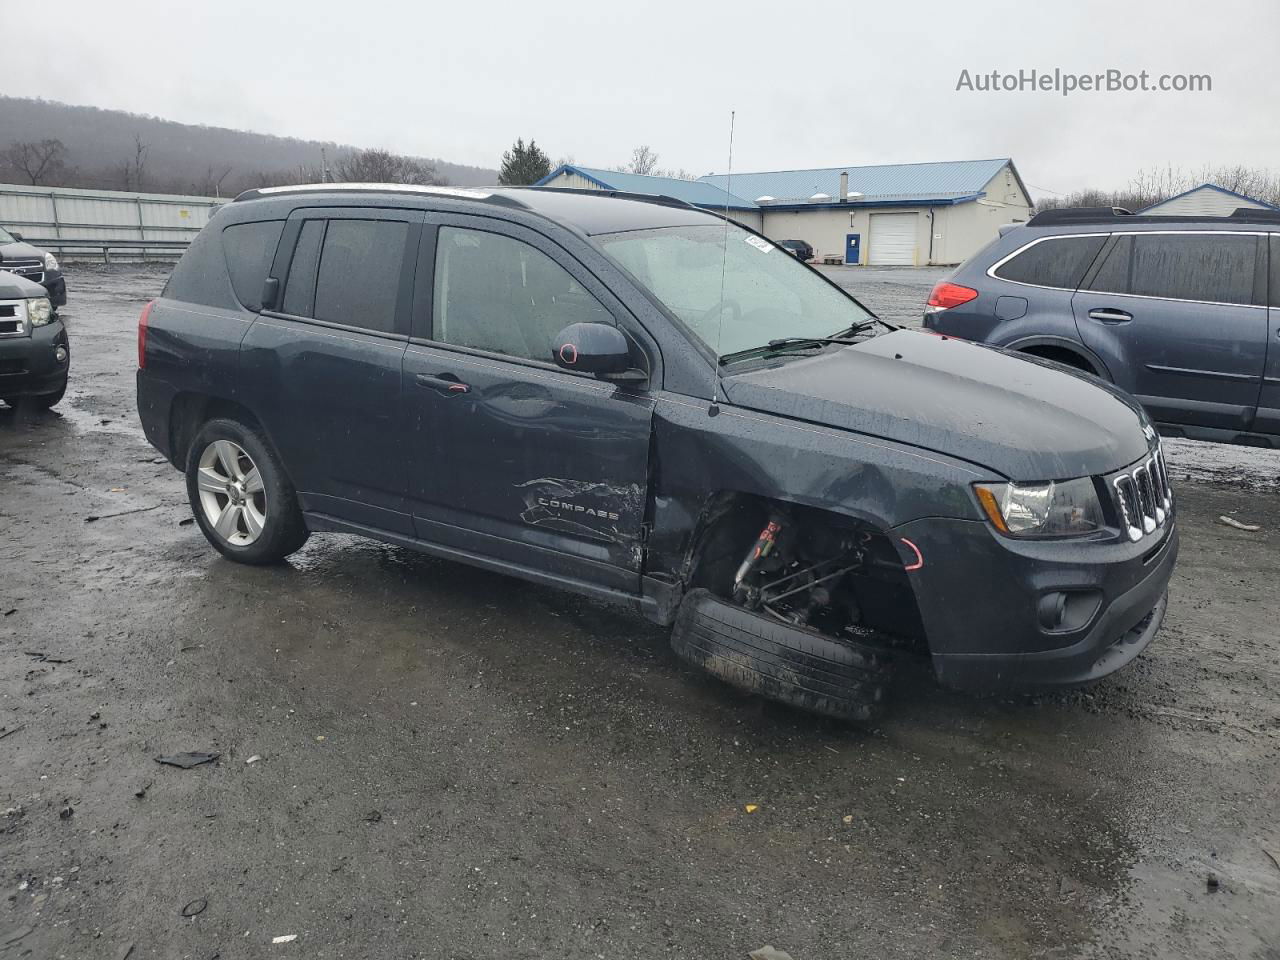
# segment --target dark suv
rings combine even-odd
[[[50,408],[62,400],[67,386],[70,364],[70,348],[66,327],[54,311],[43,287],[35,282],[5,271],[0,271],[0,398],[10,406],[26,405],[37,408]]]
[[[1280,447],[1280,213],[1242,209],[1229,218],[1181,218],[1131,215],[1109,209],[1070,209],[1043,212],[990,244],[935,287],[927,307],[926,328],[1052,359],[1107,379],[1139,399],[1165,435]]]
[[[318,530],[353,533],[629,605],[673,630],[676,652],[730,683],[833,716],[864,718],[879,709],[895,658],[914,650],[929,655],[943,682],[982,689],[1089,682],[1133,660],[1160,627],[1178,541],[1169,486],[1157,437],[1138,403],[1091,378],[963,342],[883,325],[841,289],[755,232],[673,200],[558,189],[383,188],[332,185],[254,190],[219,210],[139,319],[138,407],[147,438],[183,472],[195,518],[214,548],[240,563],[278,562]]]
[[[0,226],[0,270],[4,270],[40,284],[54,309],[65,305],[67,301],[66,283],[59,262],[53,254],[27,243],[19,233],[11,233]]]
[[[815,254],[813,247],[803,240],[784,240],[778,242],[778,246],[789,252],[802,261],[812,260]]]

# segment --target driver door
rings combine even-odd
[[[410,480],[410,498],[416,534],[426,540],[556,575],[632,592],[638,591],[648,487],[648,459],[653,402],[648,385],[622,387],[552,363],[553,343],[559,330],[576,322],[608,322],[626,329],[633,320],[611,293],[563,249],[533,230],[493,219],[430,213],[418,264],[413,335],[403,361],[404,400],[414,456]],[[632,334],[637,366],[650,370],[649,359]]]

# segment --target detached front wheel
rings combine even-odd
[[[309,536],[294,491],[277,457],[257,431],[232,419],[215,419],[203,425],[188,453],[186,474],[189,499],[197,521],[209,542],[227,558],[250,565],[276,563],[300,548]]]

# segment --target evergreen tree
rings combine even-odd
[[[550,173],[552,168],[549,156],[532,141],[526,146],[521,138],[517,140],[511,149],[503,154],[499,179],[501,185],[527,185],[535,183]]]

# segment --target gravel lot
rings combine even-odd
[[[190,524],[181,478],[144,442],[133,405],[134,330],[138,309],[163,283],[163,269],[71,267],[73,382],[66,402],[49,414],[0,413],[0,957],[125,959],[236,958],[737,958],[770,943],[799,960],[944,957],[1280,957],[1280,638],[1277,629],[1280,455],[1173,443],[1183,547],[1164,632],[1133,667],[1087,691],[1030,699],[975,699],[944,692],[923,672],[902,678],[891,716],[873,731],[830,724],[740,696],[677,663],[662,631],[614,608],[342,535],[315,536],[287,566],[254,570],[223,561]],[[911,319],[940,270],[832,270],[886,317]],[[220,752],[219,761],[188,770],[158,766],[153,757],[190,749]],[[1224,513],[1263,525],[1256,534],[1222,526]]]

